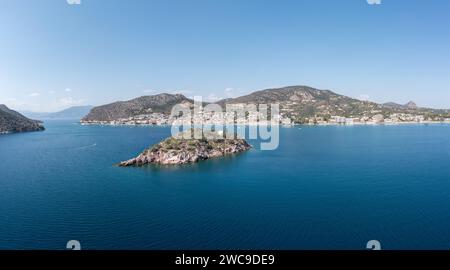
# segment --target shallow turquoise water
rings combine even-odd
[[[228,158],[173,168],[154,167],[138,168],[121,168],[114,166],[117,162],[134,157],[146,147],[170,135],[170,129],[161,127],[117,127],[81,126],[73,122],[52,121],[46,123],[47,130],[43,132],[0,136],[0,249],[64,249],[67,241],[73,239],[79,240],[84,249],[364,249],[367,241],[373,239],[379,240],[384,249],[450,249],[450,125],[366,126],[344,127],[302,127],[282,128],[279,148],[275,151],[260,151],[257,147],[249,152]]]

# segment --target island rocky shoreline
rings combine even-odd
[[[119,167],[140,166],[148,164],[173,165],[195,163],[199,161],[245,152],[253,147],[245,141],[247,140],[237,138],[231,139],[225,139],[223,135],[217,132],[213,132],[206,135],[204,134],[201,139],[185,139],[181,137],[183,133],[179,133],[177,137],[170,137],[146,150],[135,158],[119,163]]]

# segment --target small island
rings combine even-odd
[[[149,164],[172,165],[194,163],[203,160],[244,152],[252,148],[244,139],[233,137],[235,139],[226,139],[231,137],[224,137],[223,133],[219,132],[203,132],[201,138],[202,139],[184,139],[183,136],[186,132],[191,132],[193,131],[187,131],[177,134],[177,137],[170,137],[146,150],[137,157],[130,160],[122,162],[118,165],[122,167],[133,166],[141,166]],[[195,130],[194,132],[201,132],[201,130]]]

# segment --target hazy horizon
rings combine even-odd
[[[198,95],[209,101],[245,95],[255,91],[292,85],[306,85],[319,89],[328,89],[342,95],[378,103],[395,102],[401,104],[413,101],[423,108],[450,109],[450,21],[448,14],[450,2],[444,0],[430,1],[410,0],[401,1],[383,0],[371,5],[365,0],[343,1],[285,1],[282,5],[277,1],[264,0],[234,1],[214,1],[200,0],[188,2],[180,0],[126,1],[77,1],[57,0],[28,1],[22,0],[0,0],[2,7],[0,13],[0,102],[17,111],[56,112],[74,106],[91,105],[96,106],[158,93],[181,93],[188,97]]]

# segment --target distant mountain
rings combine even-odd
[[[394,102],[387,102],[389,103],[384,103],[383,106],[393,108],[404,108],[404,105],[399,104]]]
[[[411,101],[403,105],[396,103],[392,102],[384,103],[383,105],[390,108],[401,109],[419,109],[419,108],[415,102]]]
[[[290,87],[275,88],[254,92],[248,95],[235,98],[229,98],[216,102],[223,107],[225,104],[269,104],[276,103],[280,105],[280,110],[284,117],[288,117],[297,123],[302,123],[307,122],[310,117],[322,117],[328,120],[331,116],[354,117],[371,117],[377,115],[389,116],[394,113],[410,113],[433,117],[448,117],[449,111],[424,108],[420,108],[413,102],[403,105],[399,105],[394,103],[382,104],[367,101],[363,101],[341,95],[329,90],[321,90],[306,86],[288,86]],[[159,94],[159,95],[142,97],[128,101],[122,102],[118,102],[94,108],[91,111],[82,121],[111,121],[154,112],[169,113],[173,105],[183,102],[193,103],[193,101],[182,95]]]
[[[27,111],[21,110],[20,113],[26,117],[32,119],[41,120],[45,120],[46,118],[50,113],[46,112],[39,112]]]
[[[411,101],[406,104],[404,106],[409,109],[417,109],[419,108],[415,102]]]
[[[74,106],[59,112],[51,113],[47,116],[47,119],[75,119],[79,120],[81,119],[88,114],[93,107],[94,106]]]
[[[126,118],[142,114],[151,113],[163,113],[168,114],[174,105],[185,102],[193,103],[193,101],[180,94],[173,95],[163,93],[165,94],[161,94],[150,96],[144,96],[128,101],[121,101],[93,108],[81,121],[109,121]]]
[[[27,132],[30,131],[40,131],[45,130],[40,121],[38,121],[29,119],[17,112],[9,109],[7,106],[0,104],[0,134],[3,133]]]
[[[93,107],[94,106],[76,106],[57,112],[52,113],[40,112],[35,112],[23,111],[22,113],[26,116],[30,118],[42,120],[61,120],[68,119],[79,120],[81,119],[88,114]]]

